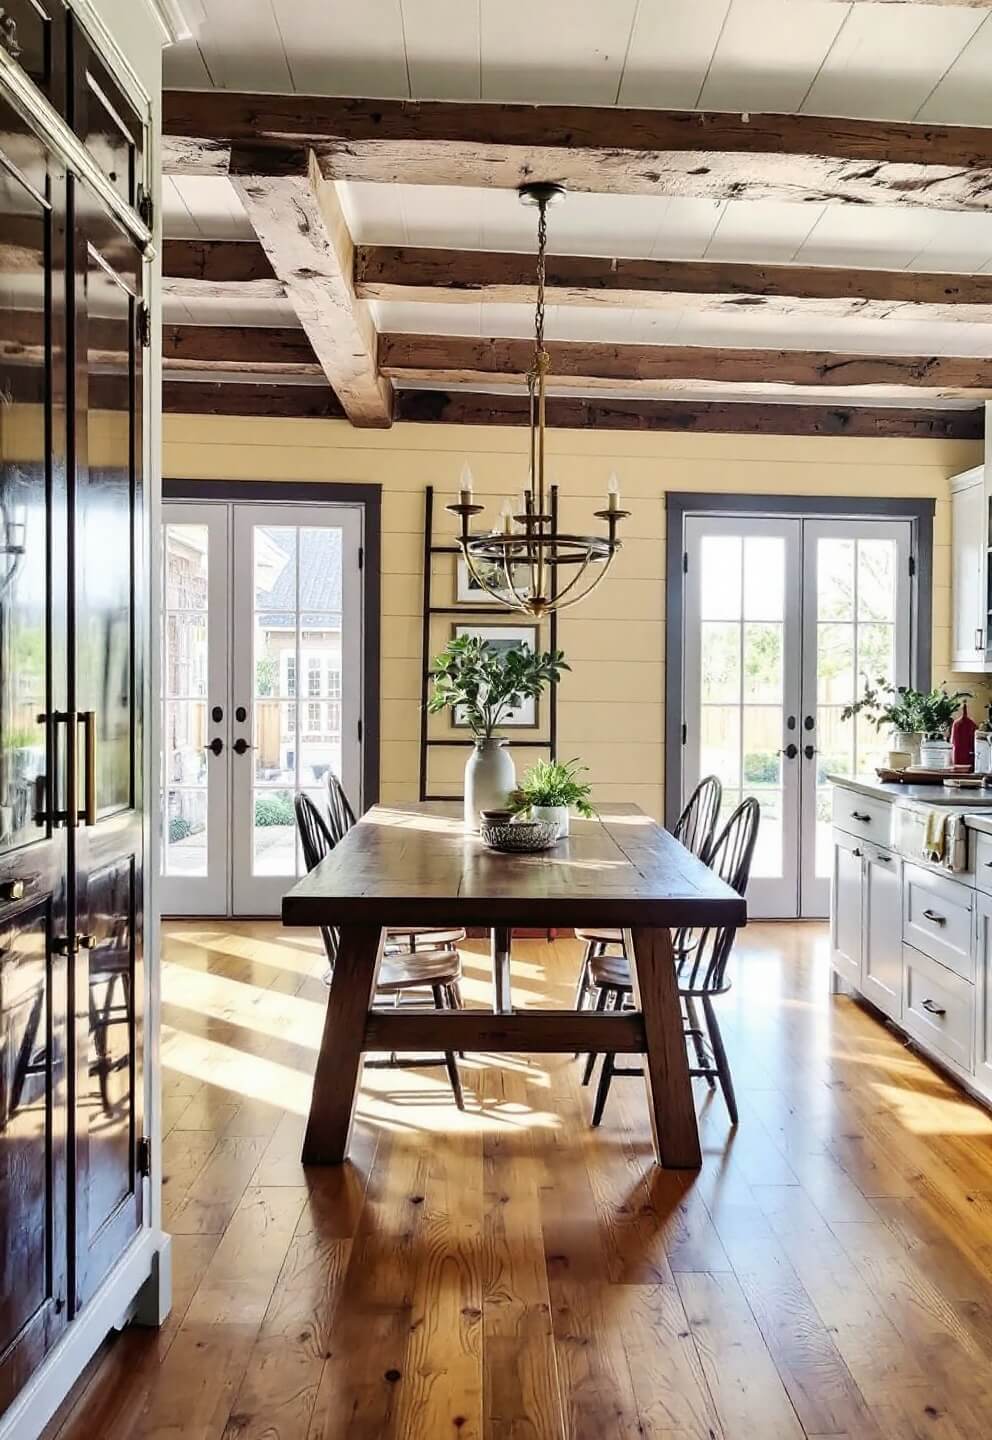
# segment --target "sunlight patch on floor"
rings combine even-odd
[[[992,1135],[992,1117],[975,1103],[964,1097],[958,1098],[918,1094],[876,1081],[871,1088],[889,1108],[895,1120],[911,1133],[921,1135]]]

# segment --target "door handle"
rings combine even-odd
[[[778,753],[793,761],[798,756],[798,748],[796,744],[791,742]]]
[[[215,737],[207,747],[211,751],[214,756],[219,756],[223,750],[223,740],[219,737]]]
[[[946,917],[930,909],[925,909],[922,913],[924,918],[935,924],[942,926],[946,924]]]
[[[808,760],[812,759],[817,752],[815,747],[811,744],[806,744],[803,749],[804,756]]]
[[[86,826],[91,827],[97,824],[96,776],[96,751],[95,710],[87,710],[79,713],[78,720],[83,726],[84,738],[84,804],[80,817]]]
[[[938,1005],[932,1000],[928,998],[922,1001],[921,1005],[923,1009],[936,1016],[941,1017],[946,1014],[946,1009]]]
[[[245,754],[248,750],[256,748],[251,745],[243,738],[240,738],[234,742],[232,747],[235,753],[239,755]]]

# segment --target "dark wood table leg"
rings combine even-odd
[[[701,1153],[679,998],[670,930],[662,928],[637,927],[625,933],[627,954],[633,954],[634,999],[643,1013],[646,1049],[644,1070],[657,1159],[665,1168],[700,1169]]]
[[[312,1098],[302,1155],[303,1164],[338,1164],[346,1159],[360,1079],[366,1024],[374,993],[381,959],[384,933],[379,927],[341,926],[338,954],[328,997],[321,1043],[314,1078]]]
[[[494,1012],[498,1014],[511,1014],[512,1008],[510,972],[511,929],[507,927],[494,927],[491,932],[491,946],[494,983]]]

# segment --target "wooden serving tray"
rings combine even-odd
[[[938,769],[924,769],[920,767],[908,767],[902,770],[895,770],[884,767],[877,767],[876,772],[879,779],[884,782],[925,785],[929,784],[941,785],[945,779],[983,778],[965,767],[952,767]]]

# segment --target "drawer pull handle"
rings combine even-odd
[[[936,1016],[941,1017],[946,1014],[946,1009],[938,1005],[930,999],[924,999],[921,1003],[924,1010]]]
[[[940,926],[946,925],[946,917],[930,909],[925,909],[922,913],[924,918]]]
[[[852,811],[850,817],[851,818],[862,823],[870,823],[872,818],[870,814],[856,811]]]
[[[891,863],[892,856],[885,854],[879,853],[874,857],[876,861],[884,863]]]

